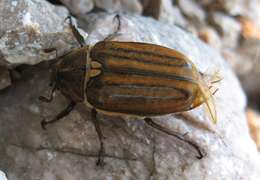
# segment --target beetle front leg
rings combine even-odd
[[[91,118],[95,127],[96,131],[97,132],[100,144],[100,148],[98,156],[98,159],[96,165],[99,166],[104,166],[105,162],[104,164],[104,153],[105,151],[103,141],[104,136],[103,136],[100,126],[99,120],[97,118],[97,111],[94,109],[92,109],[91,114]]]
[[[167,134],[175,137],[180,140],[185,142],[194,148],[198,152],[198,156],[195,156],[199,159],[202,159],[204,156],[201,151],[199,146],[193,142],[188,140],[184,138],[184,136],[179,134],[179,133],[172,131],[171,131],[160,125],[156,123],[150,118],[145,118],[144,121],[150,126],[154,128]]]
[[[46,125],[49,124],[51,124],[60,120],[64,117],[68,115],[74,108],[76,104],[76,103],[72,101],[66,108],[57,115],[51,120],[50,121],[46,121],[45,119],[41,121],[41,125],[43,129],[46,129]]]

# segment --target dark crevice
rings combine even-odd
[[[156,172],[156,162],[155,158],[156,148],[156,144],[155,146],[156,143],[154,138],[153,140],[152,143],[153,141],[152,152],[152,156],[151,160],[152,168],[151,168],[149,176],[149,180],[153,180],[155,177],[154,176]]]
[[[49,2],[55,5],[62,5],[62,2],[59,0],[48,0]]]

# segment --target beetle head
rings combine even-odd
[[[52,101],[55,90],[60,90],[61,93],[69,99],[74,102],[82,102],[84,99],[84,94],[86,75],[86,70],[88,67],[87,62],[88,52],[88,48],[84,47],[80,48],[74,49],[66,54],[57,59],[51,66],[51,74],[50,85],[52,88],[51,96],[48,98],[42,96],[38,97],[43,101],[48,102]]]

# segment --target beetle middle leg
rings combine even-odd
[[[46,125],[49,124],[55,123],[56,122],[60,120],[64,117],[68,115],[74,108],[76,104],[76,103],[72,101],[67,107],[58,114],[51,120],[47,121],[45,119],[41,121],[41,125],[43,129],[46,129]]]
[[[198,155],[196,156],[198,159],[202,159],[204,156],[201,151],[199,146],[193,142],[188,140],[184,138],[184,136],[179,134],[179,133],[172,131],[171,131],[164,127],[156,123],[150,118],[145,118],[144,120],[148,125],[152,127],[169,135],[173,136],[182,141],[183,141],[193,147],[198,153]]]
[[[99,166],[104,166],[105,162],[104,164],[104,151],[105,153],[104,145],[103,141],[104,137],[101,130],[99,121],[97,117],[97,111],[94,109],[92,109],[91,114],[91,118],[95,127],[96,131],[97,132],[100,144],[99,154],[98,155],[98,159],[96,165]]]

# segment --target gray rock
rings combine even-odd
[[[106,10],[106,11],[111,13],[114,12],[125,12],[130,13],[141,14],[142,12],[142,6],[139,0],[130,0],[132,1],[126,0],[95,0],[95,3],[96,7]]]
[[[197,2],[198,3],[207,9],[211,11],[220,11],[224,12],[228,15],[233,16],[241,16],[250,18],[256,24],[259,26],[260,24],[259,20],[260,16],[260,10],[259,12],[260,5],[260,1],[258,0],[250,0],[252,1],[246,0],[196,0]]]
[[[63,7],[57,7],[45,1],[39,0],[23,0],[15,1],[17,0],[9,1],[5,0],[0,2],[0,20],[1,24],[0,29],[0,53],[3,57],[4,61],[0,61],[1,65],[35,64],[43,60],[47,60],[55,57],[55,52],[51,53],[45,53],[42,49],[51,48],[57,48],[59,54],[64,52],[69,49],[78,45],[72,35],[71,30],[65,20],[69,12]]]
[[[0,66],[0,90],[5,88],[11,85],[11,81],[8,69],[5,68]]]
[[[260,46],[260,41],[255,39],[246,39],[237,50],[236,52],[237,58],[236,57],[237,62],[234,67],[241,80],[242,85],[251,101],[249,102],[252,104],[256,105],[260,103],[259,99],[260,87],[260,77],[259,79],[260,73],[260,50],[259,52]]]
[[[1,170],[0,172],[0,180],[7,180],[7,178],[5,174],[5,172],[4,174]]]
[[[94,5],[94,4],[93,0],[61,0],[62,3],[74,14],[81,15],[91,11],[93,9]]]
[[[159,5],[160,10],[159,8],[158,20],[165,23],[174,24],[178,25],[182,27],[185,27],[187,24],[187,20],[185,19],[180,11],[180,10],[177,6],[173,6],[172,1],[170,0],[162,0],[161,3],[160,7]]]
[[[12,180],[49,179],[159,179],[249,179],[256,180],[260,178],[260,157],[255,145],[249,135],[244,111],[246,103],[245,96],[236,77],[224,59],[215,51],[191,35],[174,26],[166,25],[149,18],[127,15],[129,16],[121,16],[121,25],[120,36],[115,37],[119,40],[147,42],[161,45],[175,49],[183,53],[192,60],[201,72],[213,73],[217,68],[223,78],[219,86],[219,90],[215,95],[218,123],[213,125],[204,111],[203,107],[199,107],[185,114],[195,118],[184,119],[172,114],[154,118],[157,122],[173,131],[181,133],[189,132],[185,137],[197,143],[208,154],[201,160],[195,159],[196,152],[184,143],[177,140],[173,137],[157,131],[146,125],[141,119],[122,117],[115,117],[98,114],[102,130],[105,137],[105,160],[106,164],[104,168],[96,167],[95,163],[99,147],[98,138],[90,119],[90,110],[80,105],[69,115],[59,122],[48,127],[47,131],[41,130],[40,121],[44,117],[49,119],[59,112],[69,102],[57,92],[55,99],[51,104],[44,104],[37,101],[39,95],[48,94],[50,90],[48,86],[49,73],[47,67],[40,65],[26,68],[22,73],[23,79],[11,87],[9,91],[0,94],[0,141],[0,150],[1,166]],[[114,31],[117,26],[114,15],[94,14],[85,18],[86,29],[90,34],[87,43],[92,44],[105,38],[109,34]]]
[[[186,17],[187,17],[191,20],[195,22],[193,23],[198,23],[203,24],[205,21],[206,15],[202,8],[196,3],[192,0],[181,0],[177,2],[180,9]]]
[[[209,26],[205,26],[207,27],[202,27],[199,32],[199,35],[200,39],[201,39],[212,47],[218,50],[220,50],[222,46],[222,43],[219,35],[217,31],[213,28]]]
[[[241,31],[241,26],[239,22],[238,22],[233,18],[222,13],[216,12],[212,14],[212,15],[210,18],[211,23],[218,31],[221,34],[223,47],[229,48],[233,48],[237,47],[239,38]]]
[[[250,17],[253,20],[255,20],[255,22],[259,22],[258,20],[258,19],[260,16],[259,7],[260,9],[260,1],[258,0],[254,0],[250,1],[246,0],[230,0],[228,1],[221,1],[220,3],[224,10],[229,14],[233,16],[237,16],[238,15]],[[257,24],[260,25],[259,23]]]
[[[180,11],[180,9],[176,6],[174,6],[171,0],[151,0],[147,1],[143,1],[144,11],[143,10],[143,15],[152,17],[160,21],[165,23],[178,25],[182,27],[185,27],[187,24],[187,22]]]

